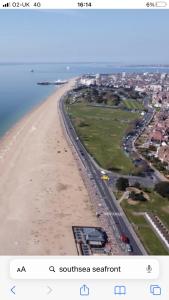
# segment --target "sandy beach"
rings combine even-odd
[[[59,88],[44,102],[21,120],[11,130],[0,142],[0,218],[1,222],[0,229],[0,255],[77,255],[76,248],[72,232],[72,225],[79,225],[94,226],[99,225],[93,209],[86,189],[80,174],[74,157],[64,136],[63,130],[59,119],[58,106],[57,104],[60,98],[72,85],[74,81],[71,81],[67,84]]]

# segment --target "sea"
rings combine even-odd
[[[169,73],[169,67],[142,67],[140,66],[136,67],[115,66],[110,63],[51,63],[49,64],[45,63],[37,64],[0,64],[0,138],[17,122],[27,113],[31,111],[36,106],[45,100],[56,88],[56,86],[45,86],[37,85],[37,82],[41,81],[56,80],[60,79],[62,80],[72,78],[84,74],[111,73],[128,72],[132,73],[133,72],[139,73],[146,72],[154,72]]]

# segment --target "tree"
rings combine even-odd
[[[108,99],[106,98],[104,98],[104,104],[107,105]]]
[[[144,201],[142,202],[146,201],[146,198],[144,196],[143,192],[139,193],[137,196],[137,200],[140,201]]]
[[[128,186],[129,186],[129,182],[127,178],[121,177],[117,179],[116,186],[118,190],[125,191]]]
[[[133,186],[138,189],[142,188],[141,187],[141,186],[139,182],[135,182]]]
[[[155,191],[159,193],[161,196],[166,197],[169,199],[169,182],[165,181],[162,181],[158,183],[155,185]]]
[[[152,145],[150,145],[149,148],[150,151],[156,151],[157,150],[156,146]]]
[[[131,191],[130,195],[129,193],[129,198],[133,199],[131,200],[136,200],[136,193],[133,191]]]
[[[79,127],[85,127],[89,126],[89,124],[82,120],[83,121],[80,121]]]
[[[113,104],[116,106],[118,106],[120,103],[121,102],[120,97],[115,97],[113,100]]]
[[[135,193],[133,190],[129,195],[129,199],[130,198],[135,201],[140,201],[145,202],[146,201],[146,197],[145,199],[143,192],[139,193]]]

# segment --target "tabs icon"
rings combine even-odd
[[[151,285],[150,288],[150,293],[153,295],[161,295],[161,287],[158,285]]]

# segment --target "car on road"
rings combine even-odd
[[[127,252],[131,253],[132,251],[133,253],[133,249],[131,245],[130,244],[126,244],[126,248]]]
[[[120,238],[122,242],[127,243],[125,244],[129,244],[129,239],[125,234],[121,234]]]
[[[83,157],[84,155],[84,153],[81,149],[80,152]]]

